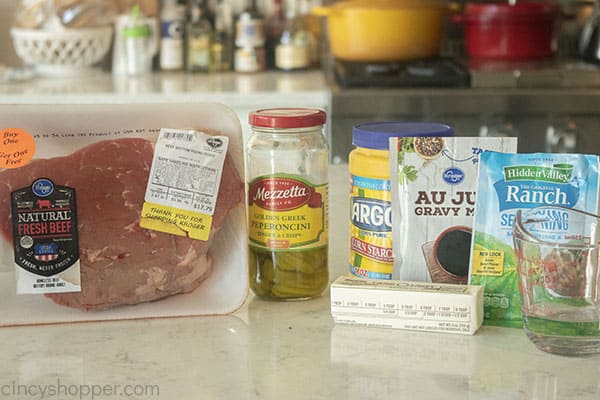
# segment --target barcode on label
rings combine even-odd
[[[195,133],[191,132],[179,132],[165,131],[161,134],[164,139],[171,139],[183,141],[191,142],[193,141],[195,137]]]

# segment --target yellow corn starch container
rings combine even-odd
[[[350,253],[349,268],[352,275],[365,278],[382,279],[392,279],[393,263],[392,247],[391,194],[389,155],[389,141],[390,137],[439,136],[451,136],[455,133],[451,127],[441,124],[421,122],[373,122],[356,125],[353,129],[353,144],[356,148],[350,152],[349,158],[350,180]]]

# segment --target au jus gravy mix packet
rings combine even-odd
[[[439,283],[466,284],[468,279],[470,248],[475,207],[479,156],[484,152],[492,150],[507,152],[515,152],[517,148],[517,138],[441,137],[412,137],[408,138],[391,138],[390,143],[390,157],[392,188],[392,202],[394,279]]]

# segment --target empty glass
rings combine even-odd
[[[518,269],[524,328],[531,341],[541,350],[552,353],[566,355],[586,355],[600,352],[600,324],[599,261],[600,217],[589,213],[557,206],[544,206],[517,212],[513,228],[513,237]]]

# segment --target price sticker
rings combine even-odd
[[[13,169],[19,168],[29,163],[34,157],[36,146],[35,140],[31,134],[24,130],[19,128],[7,128],[0,130],[0,168]]]

